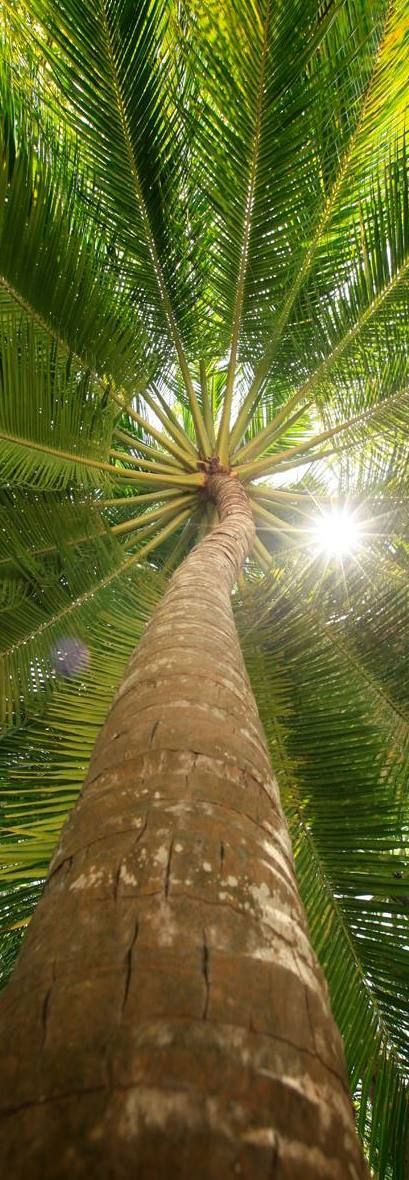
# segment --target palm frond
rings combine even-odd
[[[87,658],[77,600],[88,602],[94,591],[95,582],[104,581],[121,559],[121,549],[104,526],[97,508],[92,509],[89,504],[59,503],[57,497],[48,495],[35,504],[10,496],[9,504],[1,509],[3,543],[0,561],[3,565],[3,585],[14,587],[17,581],[20,597],[18,612],[12,597],[2,611],[2,638],[0,660],[2,668],[1,715],[2,725],[17,724],[24,716],[28,701],[34,702],[50,689],[56,674],[59,645],[64,642],[78,643],[78,653]]]
[[[301,377],[305,343],[322,349],[323,343],[319,326],[310,323],[312,309],[319,304],[325,319],[325,311],[337,301],[339,293],[348,286],[355,267],[360,265],[362,225],[365,220],[363,200],[379,187],[379,177],[389,169],[393,141],[402,137],[407,109],[405,0],[397,0],[392,4],[342,4],[333,7],[333,18],[324,37],[310,57],[302,83],[306,97],[302,110],[301,150],[295,152],[287,182],[290,209],[294,170],[304,167],[301,199],[288,221],[285,204],[280,213],[291,236],[291,250],[282,287],[270,314],[270,329],[266,328],[264,351],[257,362],[255,374],[232,434],[232,444],[237,444],[251,415],[252,407],[266,383],[263,397],[280,404],[279,382],[286,373],[287,387],[281,396],[288,396],[288,376],[295,386],[306,381],[306,367]],[[369,311],[361,292],[360,312]],[[286,238],[281,228],[277,237],[281,247]],[[296,332],[301,334],[296,347],[291,348]],[[291,149],[291,130],[286,141]],[[354,322],[350,313],[349,330]]]
[[[383,173],[378,170],[375,190],[370,186],[367,197],[362,197],[359,209],[349,231],[344,230],[343,249],[350,254],[349,266],[345,266],[342,275],[334,273],[335,282],[332,290],[323,290],[311,284],[298,308],[299,321],[292,324],[292,343],[285,344],[288,364],[292,361],[288,351],[294,343],[296,355],[303,357],[305,377],[302,383],[305,394],[313,391],[319,402],[333,402],[341,383],[347,392],[346,412],[362,407],[376,396],[378,381],[382,383],[377,396],[381,397],[392,390],[397,378],[402,386],[407,377],[406,319],[409,248],[407,213],[409,206],[406,140],[402,138],[391,152]]]
[[[152,368],[152,353],[134,307],[125,295],[120,273],[120,260],[113,236],[108,228],[97,228],[95,218],[90,216],[90,202],[92,198],[92,177],[82,170],[76,143],[57,128],[34,93],[26,96],[11,73],[8,46],[3,45],[0,75],[2,118],[0,131],[2,164],[0,174],[0,269],[4,298],[17,303],[39,327],[49,332],[60,349],[79,358],[84,367],[120,382],[134,375],[135,369]]]
[[[81,371],[49,334],[37,325],[33,318],[21,310],[3,294],[0,298],[1,323],[0,328],[0,434],[2,445],[1,485],[15,484],[41,488],[52,487],[66,488],[71,484],[95,486],[110,480],[109,471],[104,473],[112,433],[114,409],[104,396],[98,381],[86,370]]]
[[[143,527],[138,527],[138,517],[142,516],[144,506],[134,505],[134,515],[129,522],[129,509],[124,523],[122,510],[109,509],[104,523],[98,501],[59,503],[55,497],[46,495],[42,502],[31,504],[13,496],[3,512],[3,533],[8,537],[0,556],[5,568],[6,600],[2,615],[0,719],[3,727],[20,725],[29,710],[52,690],[60,668],[73,662],[75,672],[86,666],[89,658],[86,633],[97,608],[115,594],[117,585],[125,585],[147,553],[157,550],[156,562],[167,561],[169,537],[177,538],[194,509],[188,496],[175,505],[172,498],[169,510],[165,506],[161,515],[155,508],[143,518]],[[116,534],[132,534],[121,544]],[[15,594],[19,595],[19,611],[15,611]],[[184,544],[189,544],[190,536],[184,536]]]
[[[80,135],[82,158],[90,164],[97,182],[103,214],[126,258],[124,270],[127,282],[151,335],[161,341],[164,335],[172,342],[188,384],[189,380],[182,337],[192,301],[191,249],[181,202],[182,151],[175,154],[169,123],[177,135],[181,119],[174,95],[176,80],[183,84],[183,74],[175,58],[169,24],[173,6],[165,0],[143,0],[137,7],[123,0],[120,4],[107,0],[78,4],[63,0],[51,5],[39,0],[31,10],[44,27],[44,37],[39,42],[68,105],[64,115]]]

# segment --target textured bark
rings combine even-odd
[[[130,663],[96,745],[82,794],[64,829],[43,896],[30,925],[12,982],[2,998],[1,1037],[2,1172],[11,1180],[235,1180],[362,1180],[367,1174],[355,1132],[340,1038],[330,1013],[325,982],[309,943],[304,912],[297,892],[290,844],[255,703],[244,667],[231,610],[230,592],[253,541],[254,527],[246,495],[235,479],[220,475],[209,480],[222,522],[180,566]]]

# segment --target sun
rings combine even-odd
[[[353,513],[343,507],[334,509],[321,515],[316,522],[312,531],[313,540],[319,553],[340,558],[353,554],[357,549],[361,541],[361,530],[360,525]]]

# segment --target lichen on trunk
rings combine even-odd
[[[355,1132],[340,1038],[330,1013],[325,982],[310,945],[303,908],[298,895],[290,843],[258,713],[243,662],[231,608],[231,590],[254,540],[254,525],[247,495],[236,479],[224,473],[208,476],[208,492],[217,505],[221,523],[193,550],[175,574],[128,667],[93,752],[85,786],[60,838],[43,896],[28,931],[15,972],[1,1003],[3,1173],[13,1180],[131,1180],[228,1180],[360,1180],[368,1174]]]

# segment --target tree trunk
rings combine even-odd
[[[230,604],[230,592],[253,541],[254,527],[246,494],[232,476],[209,476],[209,488],[222,522],[189,556],[175,574],[130,663],[93,753],[85,786],[64,829],[41,900],[30,925],[12,981],[3,996],[1,1030],[3,1175],[13,1180],[307,1180],[359,1180],[368,1175],[355,1132],[340,1038],[329,1010],[326,985],[308,939],[305,916],[296,887],[291,848],[258,714],[242,659]]]

